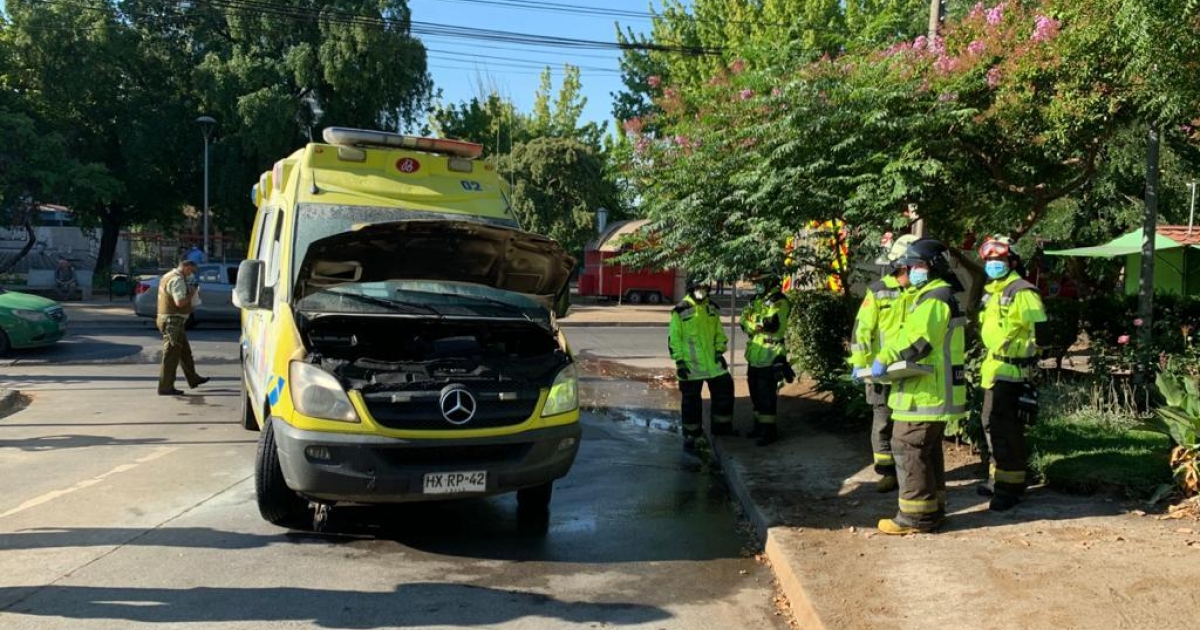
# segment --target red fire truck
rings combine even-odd
[[[609,264],[610,260],[623,252],[625,239],[648,224],[647,220],[614,222],[598,238],[587,245],[584,255],[584,268],[579,278],[578,285],[579,296],[596,296],[619,300],[632,304],[648,303],[653,304],[672,301],[676,298],[676,271],[672,269],[659,271],[633,268],[618,264]]]

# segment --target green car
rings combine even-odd
[[[33,295],[0,289],[0,355],[4,355],[10,348],[27,348],[47,345],[57,342],[65,335],[67,328],[67,317],[65,311],[56,301]]]

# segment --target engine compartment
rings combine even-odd
[[[337,377],[347,390],[360,390],[365,395],[381,392],[436,391],[449,384],[462,384],[489,389],[493,386],[516,390],[545,388],[549,386],[560,369],[572,361],[550,331],[532,322],[512,321],[470,321],[333,315],[316,317],[301,316],[297,317],[302,337],[313,361]]]

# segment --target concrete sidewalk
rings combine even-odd
[[[801,382],[785,387],[780,403],[781,441],[763,449],[740,437],[718,438],[713,448],[730,486],[764,544],[764,550],[801,630],[882,628],[963,629],[1190,628],[1200,594],[1193,586],[1200,578],[1200,524],[1147,515],[1134,504],[1103,497],[1070,496],[1035,487],[1020,506],[1007,513],[990,513],[986,500],[975,493],[980,464],[968,447],[945,443],[950,517],[940,533],[892,537],[877,533],[876,522],[897,512],[896,493],[876,494],[867,428],[842,426],[830,406]],[[744,432],[752,416],[744,381],[738,378],[736,424]]]

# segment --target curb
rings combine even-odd
[[[10,412],[17,406],[20,399],[20,392],[16,390],[4,388],[0,388],[0,416]]]
[[[785,597],[792,615],[799,627],[809,630],[825,630],[826,628],[799,577],[798,567],[793,566],[789,557],[784,551],[780,539],[784,528],[772,524],[771,520],[752,498],[750,489],[736,460],[727,453],[720,440],[709,437],[709,442],[720,463],[722,472],[728,486],[754,529],[756,536],[763,544],[763,551]]]

